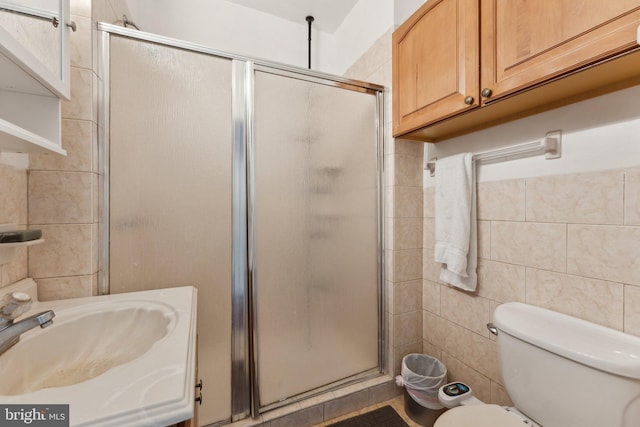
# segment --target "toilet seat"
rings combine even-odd
[[[461,406],[451,409],[442,414],[435,422],[434,427],[523,427],[524,419],[501,406],[490,404],[478,404],[480,405]]]

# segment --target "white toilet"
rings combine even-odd
[[[450,383],[440,388],[439,396],[444,405],[453,408],[447,411],[435,422],[434,427],[515,427],[532,426],[555,427],[640,427],[640,338],[552,311],[520,303],[507,303],[499,306],[494,313],[494,323],[487,325],[497,337],[500,368],[506,389],[515,407],[509,408],[484,403],[473,397],[470,389],[462,383]]]

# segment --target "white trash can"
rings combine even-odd
[[[438,399],[438,391],[441,386],[447,383],[447,370],[444,364],[436,358],[426,355],[413,353],[405,356],[402,361],[401,376],[396,377],[396,384],[405,387],[405,410],[411,419],[422,426],[431,427],[435,421],[445,409]]]

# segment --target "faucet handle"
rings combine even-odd
[[[26,312],[31,308],[32,300],[28,294],[20,292],[15,292],[8,294],[6,294],[0,303],[0,318],[7,320],[11,320],[15,319]]]

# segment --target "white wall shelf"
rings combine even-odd
[[[0,151],[5,152],[26,153],[51,152],[62,155],[67,155],[66,151],[61,148],[60,144],[40,136],[5,120],[0,119]]]
[[[23,153],[50,152],[66,156],[66,151],[61,148],[61,99],[70,99],[70,90],[68,78],[53,73],[19,42],[10,35],[4,28],[0,27],[0,98],[0,152],[19,152]],[[68,30],[65,26],[61,31],[65,34]],[[64,62],[63,52],[65,49],[60,50]]]

